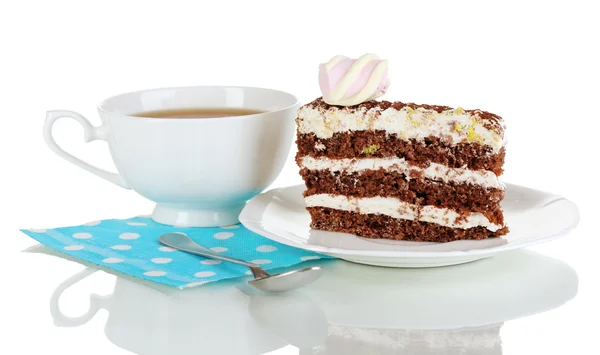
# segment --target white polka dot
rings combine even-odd
[[[133,226],[147,226],[147,224],[146,223],[138,222],[127,222],[128,225]]]
[[[253,275],[251,271],[249,270],[244,273],[247,275]]]
[[[151,262],[158,264],[166,264],[171,262],[173,260],[170,258],[155,258],[151,259]]]
[[[151,215],[140,215],[137,217],[142,218],[151,218]]]
[[[145,274],[143,275],[154,277],[162,276],[166,275],[166,272],[162,271],[148,271],[143,273]]]
[[[256,248],[256,250],[260,252],[272,252],[276,250],[277,250],[277,248],[271,245],[263,245]]]
[[[320,256],[304,256],[300,258],[303,262],[304,261],[320,259]]]
[[[132,247],[129,245],[115,245],[110,247],[112,248],[110,249],[119,250],[130,250]]]
[[[194,276],[199,278],[210,277],[215,275],[215,273],[210,271],[201,271],[203,272],[198,272],[194,274]]]
[[[252,263],[260,265],[261,264],[268,264],[272,262],[271,260],[265,259],[255,259],[257,260],[253,260]]]
[[[69,246],[65,246],[64,248],[65,250],[74,251],[83,250],[84,248],[84,246],[78,245],[71,245]]]
[[[124,261],[123,259],[111,257],[103,260],[104,263],[119,263]]]
[[[201,263],[205,265],[215,265],[220,264],[223,262],[220,260],[215,260],[211,259],[209,260],[203,260]]]
[[[223,229],[237,229],[241,226],[239,225],[228,225],[230,226],[226,226],[220,227]]]
[[[95,226],[100,224],[102,222],[100,221],[91,221],[89,222],[84,224],[84,226]]]
[[[228,239],[234,236],[234,233],[228,232],[218,232],[220,233],[215,233],[214,236],[215,239],[223,240]]]
[[[213,251],[219,253],[224,252],[228,250],[228,248],[222,247],[212,247],[214,248],[209,248]]]
[[[123,233],[119,235],[119,237],[120,239],[129,240],[137,239],[141,236],[137,233]]]
[[[78,239],[87,239],[92,238],[92,234],[88,233],[74,233],[72,236],[73,238]]]
[[[173,252],[177,250],[170,247],[164,246],[163,247],[159,247],[158,250],[162,252]]]
[[[193,282],[185,285],[184,288],[188,288],[197,287],[205,284],[209,281],[202,281],[198,282]]]

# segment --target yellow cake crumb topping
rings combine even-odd
[[[363,148],[362,152],[367,154],[371,154],[377,151],[378,150],[378,146],[376,145],[371,145],[364,148]]]

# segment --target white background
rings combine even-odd
[[[47,257],[32,257],[18,252],[35,243],[18,232],[17,228],[66,226],[92,220],[148,213],[153,205],[133,192],[120,189],[57,157],[44,146],[41,130],[46,109],[73,109],[99,124],[94,105],[110,95],[146,88],[187,85],[242,85],[274,88],[292,92],[304,103],[318,97],[317,66],[337,53],[355,57],[368,51],[390,60],[391,87],[384,99],[485,109],[503,116],[508,124],[508,144],[504,180],[566,196],[578,203],[581,213],[580,228],[569,237],[535,249],[570,264],[579,273],[580,283],[578,298],[559,309],[506,324],[502,330],[505,354],[580,354],[597,352],[597,331],[584,325],[598,316],[598,251],[600,236],[594,225],[598,217],[598,135],[600,128],[599,12],[592,1],[533,2],[421,2],[411,5],[396,1],[299,1],[295,2],[227,1],[164,2],[134,1],[53,1],[4,1],[0,6],[0,90],[2,117],[0,133],[1,171],[1,271],[5,281],[2,290],[0,324],[13,330],[0,346],[18,345],[17,354],[60,349],[62,354],[97,353],[125,353],[101,337],[102,320],[97,321],[98,333],[53,328],[46,308],[47,297],[58,282],[78,270],[77,265]],[[59,142],[65,149],[101,166],[112,168],[105,143],[84,144],[81,129],[75,122],[61,121],[54,127]],[[300,183],[292,158],[273,186],[282,186]],[[279,353],[292,355],[296,351],[288,348]]]

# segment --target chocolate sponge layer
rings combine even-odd
[[[431,205],[436,207],[452,209],[462,215],[467,215],[473,212],[479,212],[486,216],[491,223],[503,225],[504,221],[500,203],[504,195],[504,190],[487,188],[478,185],[440,182],[419,178],[408,179],[404,174],[383,170],[367,170],[357,173],[332,172],[328,170],[309,170],[305,168],[300,171],[306,185],[305,196],[316,194],[328,194],[358,197],[395,197],[402,201],[417,205]]]
[[[470,239],[477,240],[502,236],[508,232],[508,228],[505,227],[493,233],[484,227],[475,227],[466,229],[452,228],[426,222],[417,222],[409,220],[397,219],[388,216],[376,214],[363,214],[320,207],[309,207],[308,210],[312,218],[311,228],[321,230],[348,233],[367,238],[374,238],[398,240],[430,242],[449,242],[457,240]]]
[[[315,157],[327,157],[332,159],[351,158],[362,158],[395,157],[403,158],[416,165],[427,165],[431,162],[442,164],[452,168],[459,168],[466,167],[473,170],[489,170],[498,175],[502,175],[505,153],[505,148],[501,149],[497,154],[493,154],[490,147],[477,143],[468,143],[448,144],[437,137],[431,136],[426,138],[422,141],[401,139],[397,134],[389,134],[384,131],[349,131],[351,132],[335,133],[331,138],[319,139],[315,134],[298,134],[297,141],[298,150],[297,159],[307,155]]]

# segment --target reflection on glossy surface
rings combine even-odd
[[[365,266],[339,261],[327,263],[328,272],[317,282],[293,293],[279,294],[264,294],[247,287],[224,283],[182,291],[141,284],[119,277],[113,295],[92,301],[92,308],[106,308],[110,313],[105,330],[106,337],[116,345],[139,354],[260,354],[274,351],[288,344],[297,347],[300,354],[458,354],[502,354],[500,330],[504,322],[555,308],[574,297],[577,291],[577,275],[569,266],[559,261],[528,251],[517,251],[466,265],[433,269],[391,269]],[[87,319],[74,323],[59,313],[57,301],[63,288],[83,275],[78,275],[60,286],[56,294],[53,315],[58,325],[78,325]]]
[[[204,287],[182,291],[161,286],[138,283],[122,277],[118,278],[112,295],[104,297],[92,296],[90,300],[90,312],[81,317],[73,318],[63,316],[58,307],[58,299],[62,291],[71,284],[78,281],[89,270],[75,275],[57,288],[51,303],[51,310],[56,326],[76,326],[83,325],[92,318],[97,310],[104,309],[110,313],[105,328],[105,335],[115,345],[135,353],[145,355],[184,354],[261,354],[286,346],[286,342],[277,338],[267,330],[255,326],[247,311],[249,297],[228,283],[221,283],[211,287]]]
[[[327,343],[318,349],[300,351],[300,354],[374,354],[382,355],[393,354],[414,354],[418,355],[443,354],[501,355],[502,351],[500,335],[500,328],[502,324],[470,328],[465,328],[454,330],[398,330],[376,329],[349,330],[343,327],[335,326],[331,327]]]
[[[297,314],[317,314],[316,310],[307,310],[310,299],[314,308],[323,310],[327,321],[327,337],[323,343],[321,333],[314,332],[312,340],[306,338],[311,332],[297,333],[285,340],[301,349],[299,354],[444,354],[448,353],[501,354],[500,328],[506,321],[555,308],[574,297],[577,291],[577,276],[573,269],[559,261],[529,251],[518,251],[471,264],[435,269],[388,269],[345,263],[337,263],[331,266],[327,275],[303,292],[302,308],[298,307]],[[286,299],[272,295],[256,295],[250,303],[251,315],[262,325],[275,324],[264,320],[266,314],[288,314],[287,327],[292,327],[295,303],[291,295],[285,295]],[[320,318],[314,317],[313,329],[321,329]],[[282,329],[271,326],[271,331],[281,337]]]

